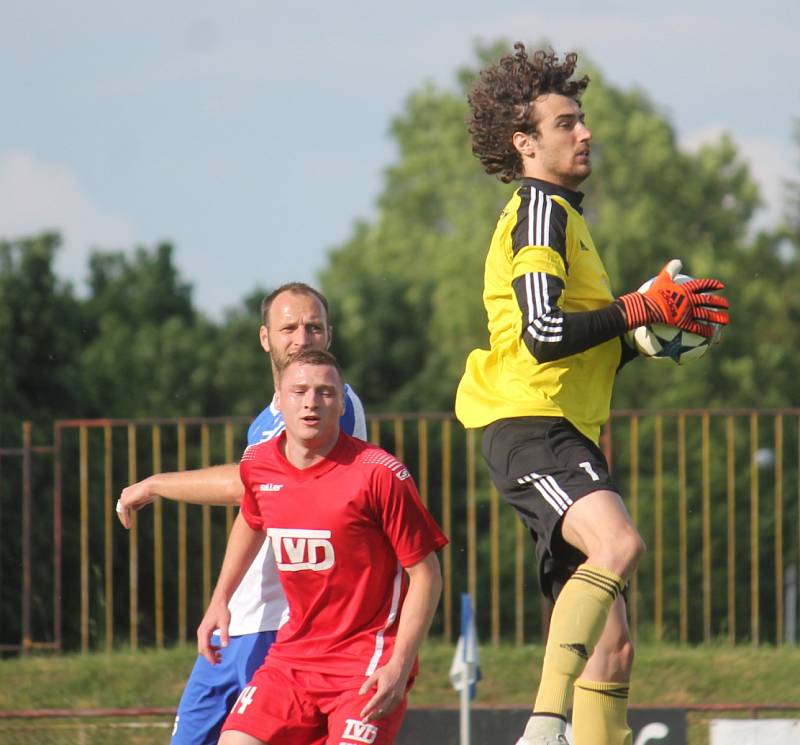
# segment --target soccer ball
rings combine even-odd
[[[628,332],[626,336],[628,343],[647,359],[672,362],[680,365],[696,360],[705,355],[711,345],[719,341],[721,327],[717,326],[714,334],[710,339],[664,324],[653,324],[639,327]],[[673,280],[680,285],[692,279],[688,275],[679,274]],[[651,278],[639,288],[638,292],[645,292],[656,278]]]

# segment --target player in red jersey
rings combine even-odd
[[[198,633],[199,652],[213,663],[218,650],[210,643],[211,633],[218,627],[223,646],[227,636],[228,598],[266,536],[271,540],[281,581],[288,601],[288,613],[266,660],[239,697],[223,727],[220,745],[320,745],[327,743],[385,745],[394,741],[406,707],[406,696],[417,670],[417,653],[426,634],[441,593],[441,576],[435,552],[448,542],[422,504],[407,469],[387,452],[340,432],[338,424],[343,405],[343,376],[334,358],[327,352],[307,350],[293,357],[279,373],[276,402],[285,419],[286,431],[280,437],[247,448],[239,465],[246,492],[240,509],[245,521],[237,521],[232,531],[218,583]]]

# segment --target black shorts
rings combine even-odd
[[[554,600],[563,585],[586,558],[583,553],[563,540],[560,526],[564,514],[575,501],[592,492],[599,490],[619,491],[610,476],[607,462],[600,448],[563,417],[521,417],[500,420],[488,426],[483,434],[482,449],[493,482],[504,499],[514,507],[535,540],[541,588],[544,594]]]

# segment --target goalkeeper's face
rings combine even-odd
[[[514,133],[514,144],[522,158],[524,175],[541,179],[574,190],[590,175],[592,169],[591,158],[591,133],[586,125],[584,115],[577,101],[569,97],[556,94],[546,94],[536,99],[534,109],[536,121],[536,133]]]
[[[327,349],[330,344],[331,332],[324,306],[314,295],[289,291],[277,295],[269,309],[268,326],[260,326],[260,338],[262,347],[272,358],[273,365],[278,369],[283,368],[292,357],[304,349]]]

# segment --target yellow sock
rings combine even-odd
[[[628,685],[619,683],[596,682],[579,679],[575,681],[572,723],[572,728],[574,745],[632,745],[632,734],[627,722],[628,696]]]
[[[568,709],[574,681],[580,675],[604,628],[611,605],[624,586],[624,580],[616,574],[599,567],[582,564],[564,586],[558,597],[553,610],[540,683],[533,710],[534,715],[554,715],[565,718]]]

